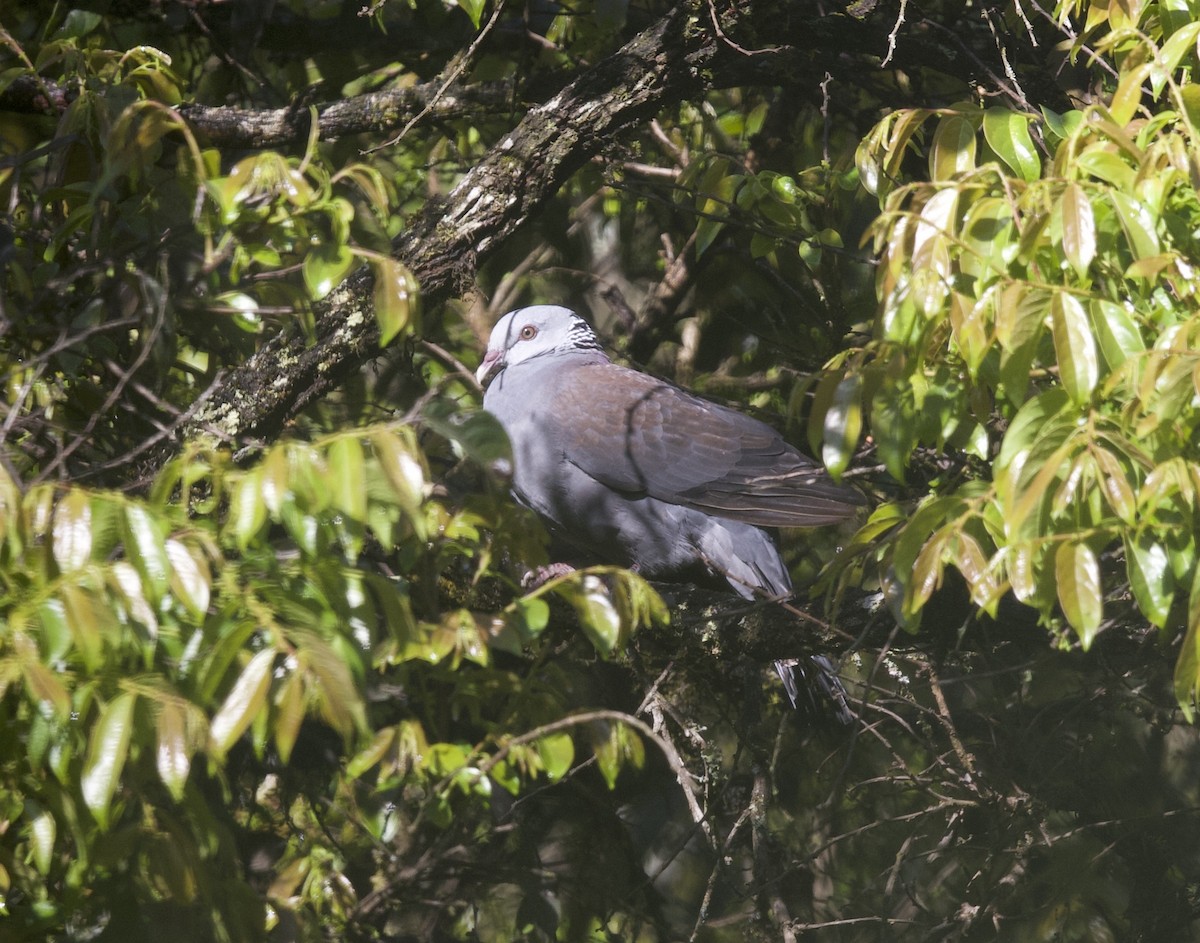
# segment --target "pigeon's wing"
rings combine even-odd
[[[814,526],[842,521],[864,502],[855,490],[835,484],[821,468],[788,445],[775,430],[753,418],[706,401],[653,377],[610,363],[592,363],[559,372],[551,384],[544,414],[554,415],[554,428],[546,430],[566,459],[603,484],[629,494],[643,494],[723,517],[762,526]]]

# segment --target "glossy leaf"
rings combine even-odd
[[[110,823],[111,803],[128,755],[133,729],[133,719],[136,695],[127,691],[118,695],[102,708],[98,719],[90,731],[87,755],[81,774],[80,787],[84,802],[102,829],[107,829]]]
[[[305,256],[302,268],[305,283],[313,300],[318,301],[323,298],[346,277],[354,263],[354,253],[347,245],[327,245],[317,246]]]
[[[934,181],[949,181],[957,175],[974,169],[976,154],[976,126],[960,114],[951,114],[940,119],[935,130],[929,153],[930,179]]]
[[[1061,379],[1066,390],[1075,402],[1081,404],[1089,400],[1099,378],[1099,366],[1096,348],[1087,314],[1083,306],[1075,296],[1066,292],[1055,292],[1050,305],[1052,333]]]
[[[165,700],[159,705],[156,721],[156,765],[160,779],[176,801],[182,800],[189,773],[194,747],[188,735],[187,708],[178,701]]]
[[[386,346],[417,320],[418,291],[416,282],[410,271],[401,263],[394,259],[374,261],[374,310],[380,333],[380,346]]]
[[[210,604],[211,576],[207,562],[199,551],[173,538],[166,540],[165,551],[171,568],[169,583],[173,594],[184,606],[192,617],[198,620],[202,620]]]
[[[241,672],[217,713],[212,718],[209,737],[209,750],[221,758],[249,726],[264,706],[270,685],[276,652],[273,648],[265,648],[254,655]]]
[[[1063,250],[1068,260],[1081,278],[1085,275],[1096,253],[1096,232],[1094,215],[1090,201],[1084,189],[1078,183],[1069,183],[1064,190],[1061,202]]]
[[[143,580],[143,589],[155,600],[159,599],[167,589],[169,564],[166,554],[164,529],[160,521],[156,519],[149,509],[137,503],[129,503],[125,509],[125,537],[126,551]]]
[[[824,433],[821,453],[824,463],[834,477],[839,477],[849,465],[858,443],[862,425],[862,406],[861,401],[862,379],[858,373],[851,373],[838,382],[824,419]]]
[[[1175,585],[1168,552],[1161,542],[1152,534],[1144,530],[1125,534],[1124,543],[1127,573],[1134,596],[1139,608],[1149,621],[1161,628],[1166,626],[1174,596]]]
[[[25,803],[24,814],[27,820],[34,865],[42,875],[49,874],[54,861],[54,849],[57,837],[57,822],[51,811],[43,807],[40,803],[31,800]]]
[[[1034,181],[1040,176],[1041,166],[1029,129],[1028,116],[999,107],[987,108],[984,114],[983,127],[985,139],[994,152],[1001,158],[1018,177],[1026,181]]]
[[[83,567],[90,558],[92,547],[92,511],[90,494],[80,489],[71,489],[58,504],[55,510],[52,540],[52,550],[55,561],[62,572],[70,572]]]
[[[1061,544],[1055,554],[1055,569],[1058,601],[1069,623],[1079,636],[1082,647],[1086,650],[1090,647],[1099,630],[1103,613],[1103,601],[1098,562],[1095,555],[1085,543],[1077,541],[1069,541]]]

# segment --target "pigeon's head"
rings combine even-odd
[[[541,356],[588,351],[602,352],[602,348],[594,332],[584,319],[566,307],[547,305],[539,305],[519,309],[507,314],[498,321],[490,335],[487,352],[476,373],[479,382],[486,388],[490,382],[501,370]]]

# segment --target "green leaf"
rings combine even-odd
[[[574,739],[566,732],[557,732],[539,738],[536,742],[537,751],[548,779],[553,782],[562,778],[569,770],[574,760]]]
[[[353,266],[355,257],[353,251],[346,245],[322,244],[307,252],[302,267],[303,277],[311,298],[315,301],[321,300],[343,280]]]
[[[890,474],[898,481],[904,482],[908,462],[917,443],[917,418],[911,382],[882,383],[873,400],[871,408],[871,434],[878,450],[879,457]]]
[[[975,168],[976,152],[976,126],[962,115],[953,114],[944,117],[940,120],[935,130],[929,153],[930,179],[935,182],[952,180],[955,175],[968,172]]]
[[[985,139],[994,152],[1003,160],[1016,175],[1027,182],[1037,181],[1041,173],[1041,165],[1030,133],[1028,116],[999,107],[990,107],[984,113],[983,127]]]
[[[293,671],[280,685],[276,697],[276,711],[273,717],[273,723],[275,744],[282,762],[287,764],[297,739],[305,714],[304,682],[301,675]]]
[[[1080,278],[1084,277],[1096,252],[1096,235],[1094,215],[1091,203],[1082,187],[1074,182],[1067,184],[1060,202],[1062,218],[1062,236],[1064,253]]]
[[[418,290],[416,280],[408,269],[396,259],[386,259],[374,263],[374,287],[373,291],[375,316],[380,332],[380,347],[386,346],[411,324],[415,325],[418,311]]]
[[[1065,291],[1054,292],[1051,302],[1051,326],[1060,378],[1067,392],[1076,403],[1083,404],[1089,400],[1099,378],[1099,364],[1094,340],[1088,316],[1083,306],[1075,296]]]
[[[263,474],[260,466],[249,471],[236,485],[233,492],[230,520],[237,548],[244,552],[254,540],[267,520],[267,505],[262,495]]]
[[[90,494],[80,489],[71,489],[55,508],[52,538],[52,553],[60,571],[67,573],[81,568],[89,561],[92,549],[92,511]]]
[[[862,408],[861,404],[862,378],[859,373],[851,373],[838,382],[831,402],[824,418],[824,432],[822,448],[822,458],[830,473],[836,478],[848,467],[858,443],[862,425]]]
[[[240,674],[219,710],[212,719],[209,736],[209,749],[218,758],[222,758],[263,708],[270,685],[276,652],[274,648],[265,648],[254,655]]]
[[[1136,260],[1156,256],[1161,253],[1160,243],[1156,231],[1154,218],[1147,206],[1132,196],[1113,190],[1109,195],[1131,250]]]
[[[639,769],[643,767],[645,758],[644,745],[639,737],[628,725],[618,722],[602,721],[590,725],[593,751],[596,758],[598,767],[610,790],[615,788],[621,769],[627,764]]]
[[[559,592],[569,600],[575,609],[581,627],[591,643],[603,655],[608,656],[618,647],[622,634],[622,619],[609,591],[600,577],[590,573],[580,573],[577,579],[570,579],[560,585]]]
[[[330,444],[328,451],[329,470],[334,484],[333,498],[334,506],[355,521],[365,522],[367,501],[364,452],[357,434],[336,437]]]
[[[1150,622],[1161,628],[1166,626],[1174,596],[1175,583],[1167,549],[1147,530],[1124,533],[1124,542],[1127,572],[1135,599],[1140,610]]]
[[[183,798],[194,748],[188,735],[187,708],[178,701],[167,699],[160,704],[156,720],[156,766],[160,778],[174,799],[180,802]]]
[[[35,866],[42,875],[47,875],[50,871],[54,858],[54,847],[57,835],[57,823],[53,814],[31,797],[25,801],[23,813],[29,824],[30,845]]]
[[[1094,299],[1089,307],[1095,336],[1110,372],[1120,366],[1130,357],[1145,351],[1145,344],[1140,331],[1130,312],[1124,305],[1104,299]]]
[[[1154,63],[1147,62],[1136,66],[1120,76],[1117,87],[1110,100],[1109,113],[1114,123],[1120,127],[1125,127],[1132,121],[1141,103],[1144,93],[1143,84],[1150,75]]]
[[[388,727],[376,732],[370,744],[351,758],[346,767],[347,777],[358,778],[376,765],[380,763],[391,748],[397,736],[397,727]]]
[[[457,4],[468,16],[476,29],[480,28],[481,16],[485,6],[485,0],[454,0]]]
[[[1200,690],[1200,567],[1196,567],[1189,595],[1186,632],[1176,664],[1174,676],[1174,689],[1176,698],[1185,716],[1191,724],[1194,720],[1194,705]]]
[[[89,589],[78,585],[66,584],[60,590],[66,623],[70,630],[85,666],[90,671],[98,670],[103,661],[103,639],[105,631],[114,628],[115,619],[105,600],[100,599]],[[47,614],[47,609],[43,607],[43,614]]]
[[[118,695],[104,707],[90,734],[87,756],[83,768],[80,783],[84,803],[92,813],[101,829],[107,830],[109,823],[110,805],[124,765],[127,759],[132,733],[136,694],[125,692]]]
[[[1103,613],[1103,601],[1098,563],[1094,553],[1085,543],[1078,541],[1067,541],[1059,546],[1055,556],[1055,569],[1058,601],[1067,620],[1077,633],[1085,651],[1089,648],[1099,630]]]
[[[176,539],[170,537],[165,544],[166,555],[171,567],[169,583],[173,594],[184,606],[190,615],[198,621],[203,620],[209,606],[211,583],[211,574],[207,561],[197,549],[188,546]]]
[[[137,503],[131,503],[125,507],[125,527],[124,531],[126,552],[143,579],[143,589],[155,603],[168,588],[169,564],[166,554],[164,529],[160,521],[145,507]]]

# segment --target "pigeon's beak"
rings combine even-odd
[[[493,378],[505,365],[503,354],[503,350],[489,349],[476,372],[476,377],[481,386],[486,389]]]

